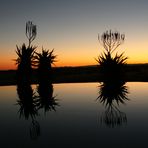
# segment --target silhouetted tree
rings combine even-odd
[[[52,64],[54,64],[55,60],[56,57],[53,53],[54,50],[51,51],[42,49],[42,53],[36,53],[35,60],[36,58],[36,64],[38,72],[39,79],[46,79],[46,81],[51,81],[52,77]]]
[[[26,78],[26,81],[31,79],[31,74],[32,66],[34,58],[34,53],[36,49],[36,47],[31,45],[31,43],[35,38],[37,33],[36,29],[36,25],[35,25],[30,21],[29,20],[26,24],[26,37],[28,38],[29,42],[29,44],[27,48],[25,44],[24,44],[20,47],[17,46],[16,53],[18,57],[16,60],[16,64],[18,65],[17,70],[17,78],[19,82],[21,78],[22,80],[23,78],[23,82]]]
[[[112,54],[117,48],[117,47],[123,43],[125,39],[125,35],[118,32],[113,32],[110,30],[111,31],[107,31],[102,34],[101,37],[99,36],[98,35],[98,39],[102,46],[104,47],[105,51],[104,50],[102,54],[95,60],[99,63],[100,67],[100,70],[102,74],[103,78],[103,81],[107,80],[108,81],[113,80],[118,78],[121,79],[121,76],[123,80],[123,71],[124,67],[126,64],[127,57],[124,57],[124,53],[118,54],[116,53],[114,57]]]
[[[116,81],[118,79],[120,82],[120,79],[124,79],[124,68],[126,64],[127,57],[124,57],[123,53],[119,55],[117,54],[116,53],[115,57],[112,57],[110,53],[104,53],[102,54],[101,54],[97,60],[97,63],[98,61],[100,67],[100,71],[102,75],[103,81]]]
[[[16,64],[18,65],[17,70],[17,78],[18,80],[23,79],[23,80],[27,79],[26,80],[30,79],[32,68],[32,66],[33,58],[36,47],[26,47],[25,43],[24,45],[23,43],[22,47],[19,47],[17,46],[16,54],[17,52],[18,58],[16,60]]]

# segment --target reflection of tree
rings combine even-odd
[[[37,98],[34,93],[32,88],[29,82],[25,81],[26,82],[19,82],[17,85],[17,91],[19,99],[17,101],[17,105],[21,106],[20,107],[19,111],[19,115],[20,119],[22,117],[26,119],[27,120],[29,120],[30,117],[32,121],[31,120],[30,131],[30,135],[31,139],[36,139],[40,134],[40,128],[39,124],[36,120],[36,116],[38,115],[38,111],[36,105]]]
[[[34,139],[32,140],[37,139],[38,136],[40,136],[40,127],[39,123],[35,120],[32,120],[30,127],[30,135],[31,139]]]
[[[100,85],[100,89],[98,98],[103,105],[105,105],[106,109],[106,110],[102,115],[100,119],[101,121],[101,123],[105,123],[106,125],[110,127],[114,127],[118,125],[122,125],[122,124],[127,122],[126,114],[125,113],[120,111],[119,109],[119,105],[120,103],[124,104],[125,101],[128,100],[127,95],[128,91],[127,87],[123,81],[115,81],[113,82],[104,82],[104,83]]]
[[[51,83],[47,80],[43,78],[44,79],[40,79],[39,86],[38,84],[37,91],[39,95],[38,101],[37,105],[38,109],[44,108],[45,113],[48,111],[52,111],[52,110],[56,111],[56,106],[60,106],[59,105],[57,101],[57,98],[56,100],[54,95],[53,97],[53,87],[52,83]]]
[[[25,119],[29,119],[29,115],[31,118],[35,118],[36,114],[37,116],[36,101],[36,97],[30,85],[26,85],[22,84],[24,85],[17,85],[17,91],[19,99],[17,101],[18,105],[20,105],[19,114],[20,112],[20,117],[25,117]]]

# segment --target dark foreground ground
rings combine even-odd
[[[101,82],[102,80],[101,75],[99,71],[99,67],[95,66],[84,66],[82,67],[64,67],[54,68],[53,73],[53,83],[66,83],[83,82]],[[128,81],[135,81],[148,82],[148,64],[130,64],[132,65],[127,65],[125,68],[125,80]],[[15,85],[16,83],[16,71],[14,70],[9,70],[7,71],[0,71],[0,85]],[[37,75],[35,69],[33,72],[32,78],[32,82],[33,84],[37,83]]]

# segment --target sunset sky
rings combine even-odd
[[[25,24],[28,20],[33,21],[33,23],[37,25],[37,38],[33,41],[33,45],[38,46],[37,51],[40,53],[42,46],[46,49],[55,49],[55,54],[57,55],[57,59],[56,66],[69,66],[88,65],[92,65],[97,64],[95,58],[102,52],[103,48],[99,43],[97,39],[98,33],[101,34],[105,31],[111,29],[125,34],[125,40],[124,44],[119,47],[118,51],[120,52],[125,51],[125,55],[128,56],[128,63],[148,63],[148,0],[0,0],[0,65],[0,69],[14,69],[16,66],[14,61],[12,60],[16,58],[15,50],[17,45],[20,46],[24,43],[28,44],[27,39],[25,35]]]

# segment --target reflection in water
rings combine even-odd
[[[35,120],[32,120],[30,127],[30,135],[31,139],[34,139],[32,140],[37,139],[38,136],[40,136],[40,127],[39,123]]]
[[[36,105],[36,98],[35,93],[34,93],[32,88],[31,85],[25,83],[17,85],[17,91],[19,99],[17,100],[17,104],[20,105],[19,114],[20,112],[20,117],[24,117],[25,119],[29,119],[29,115],[31,118],[35,118],[36,115],[38,115]]]
[[[105,106],[106,102],[104,105],[97,100],[97,102],[94,102],[94,98],[98,98],[99,88],[96,87],[100,84],[98,83],[82,83],[54,84],[54,94],[59,94],[55,99],[61,99],[57,97],[62,97],[62,107],[56,107],[57,113],[53,111],[46,112],[46,116],[44,118],[44,110],[40,109],[38,113],[41,116],[36,116],[36,120],[39,122],[41,129],[41,135],[38,139],[34,141],[30,141],[29,128],[32,120],[26,120],[23,116],[19,120],[19,114],[16,114],[20,107],[13,104],[16,102],[16,87],[12,86],[4,86],[0,87],[0,93],[1,97],[0,102],[0,115],[1,119],[0,128],[1,134],[0,138],[1,140],[1,144],[8,148],[25,147],[33,147],[37,148],[42,146],[47,147],[59,148],[60,147],[67,147],[68,144],[71,147],[88,147],[92,148],[99,147],[104,148],[115,147],[113,148],[121,147],[125,147],[133,148],[137,147],[142,148],[147,146],[148,120],[147,116],[148,114],[148,98],[148,83],[134,82],[129,82],[125,84],[128,88],[128,92],[130,89],[130,94],[127,94],[127,98],[132,99],[132,101],[125,100],[126,105],[119,103],[119,110],[126,113],[127,119],[127,124],[123,123],[122,126],[116,126],[113,128],[108,128],[104,122],[101,126],[97,126],[97,119],[99,119],[100,123],[100,117],[101,113],[106,110]],[[37,90],[35,85],[31,85],[33,89]],[[100,114],[99,118],[96,118],[96,114]],[[117,105],[115,99],[113,104]],[[32,127],[31,130],[35,130]],[[143,136],[136,136],[141,135]]]
[[[100,86],[99,95],[97,99],[99,99],[102,104],[105,105],[106,109],[104,113],[101,115],[100,120],[101,123],[105,123],[108,127],[114,127],[122,124],[127,122],[127,118],[125,113],[119,110],[119,105],[120,103],[124,104],[125,101],[128,100],[127,96],[128,92],[127,85],[126,87],[125,82],[121,81],[116,81],[112,82],[108,81],[107,82],[103,82]]]
[[[57,102],[57,101],[53,95],[53,86],[51,82],[44,79],[40,79],[39,84],[37,87],[37,91],[38,95],[36,95],[30,84],[30,81],[20,81],[17,85],[17,93],[19,98],[17,101],[17,105],[21,106],[20,107],[19,112],[19,116],[20,118],[23,117],[27,120],[29,120],[29,118],[31,118],[30,131],[30,135],[31,139],[37,139],[40,135],[40,126],[36,119],[36,118],[38,115],[39,110],[43,108],[45,112],[54,110],[55,112],[56,110],[56,106],[60,106],[59,105]]]
[[[53,96],[53,87],[52,83],[51,83],[44,79],[42,79],[39,83],[38,88],[37,86],[37,91],[39,95],[37,106],[38,110],[39,109],[43,108],[45,113],[48,111],[52,111],[52,110],[56,111],[56,106],[60,106],[59,105],[56,99],[55,100],[55,96]]]
[[[30,129],[30,135],[31,139],[37,139],[40,134],[40,126],[38,122],[36,120],[36,116],[38,116],[38,111],[36,105],[37,101],[37,97],[34,92],[29,82],[25,81],[26,82],[19,82],[17,85],[17,92],[19,99],[17,101],[17,105],[21,106],[20,107],[19,112],[19,116],[20,118],[23,117],[27,120],[29,120],[30,117],[32,121],[31,120]]]

